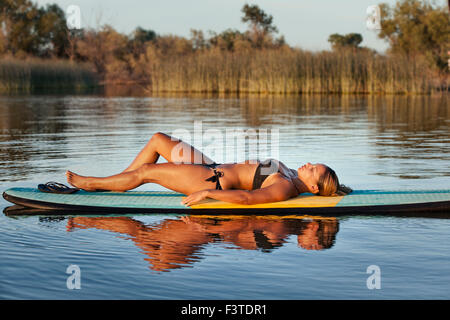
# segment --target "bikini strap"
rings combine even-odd
[[[216,182],[216,190],[222,190],[222,188],[219,181],[219,177],[221,177],[225,174],[221,171],[216,171],[216,169],[212,169],[214,170],[214,175],[209,178],[208,178],[204,180],[206,181]]]

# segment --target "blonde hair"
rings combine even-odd
[[[341,196],[346,195],[352,192],[353,190],[346,186],[339,183],[339,180],[334,170],[326,166],[326,171],[320,178],[318,182],[319,193],[318,194],[322,196]]]

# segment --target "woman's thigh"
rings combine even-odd
[[[156,144],[156,148],[157,152],[169,162],[177,163],[194,164],[209,164],[215,162],[200,151],[191,145],[179,139],[160,132],[155,134]]]
[[[139,169],[140,175],[144,183],[156,183],[174,191],[189,195],[194,192],[207,189],[214,189],[217,183],[204,180],[210,177],[215,173],[209,168],[201,165],[191,164],[159,163],[155,164],[145,164]]]

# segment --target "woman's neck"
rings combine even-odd
[[[292,169],[291,170],[295,177],[291,180],[297,190],[298,194],[310,192],[307,187],[305,183],[298,177],[298,174],[296,170]]]
[[[304,193],[308,193],[310,192],[305,183],[297,177],[293,182],[299,194]]]

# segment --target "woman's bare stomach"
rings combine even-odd
[[[229,189],[233,189],[252,190],[253,184],[253,179],[259,162],[255,160],[248,160],[238,163],[230,163],[222,164],[216,167],[216,170],[222,171],[223,175],[220,179],[220,183],[223,190]]]

